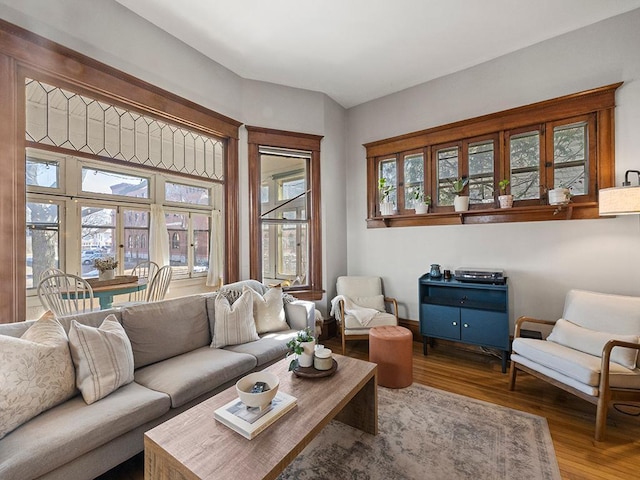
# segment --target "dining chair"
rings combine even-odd
[[[47,309],[52,311],[56,317],[89,312],[93,310],[93,305],[94,297],[92,288],[86,280],[78,276],[64,273],[55,273],[45,277],[39,282],[37,291],[42,305]]]
[[[133,268],[131,275],[138,277],[138,281],[142,280],[146,281],[148,287],[150,287],[149,283],[150,283],[159,270],[159,265],[152,261],[141,261]],[[129,294],[129,302],[144,302],[147,297],[147,291],[143,290],[139,290]]]
[[[147,302],[151,302],[163,300],[168,290],[172,275],[172,267],[168,265],[160,268],[149,284],[147,290],[147,294],[146,298]]]
[[[51,275],[58,274],[64,274],[65,272],[59,269],[54,267],[50,267],[45,270],[41,273],[39,277],[39,281],[40,281],[46,277]]]

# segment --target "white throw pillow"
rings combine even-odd
[[[112,313],[102,323],[98,328],[81,324],[72,319],[69,334],[70,350],[76,370],[76,384],[87,404],[91,404],[115,391],[121,386],[131,383],[134,379],[134,362],[131,344],[124,329]]]
[[[0,438],[42,412],[63,402],[76,394],[74,369],[69,350],[67,334],[51,312],[47,312],[24,333],[21,338],[0,335]]]
[[[380,312],[384,312],[386,310],[384,300],[384,295],[380,294],[381,295],[369,296],[352,297],[351,301],[358,306],[366,308],[371,308],[376,310]]]
[[[637,335],[623,335],[601,332],[582,327],[564,319],[559,319],[553,328],[547,340],[586,353],[599,357],[602,357],[602,350],[605,344],[611,340],[618,340],[631,343],[639,343],[640,339]],[[628,348],[616,347],[612,350],[610,361],[617,363],[627,368],[632,369],[636,368],[636,363],[638,350]]]
[[[282,287],[271,288],[266,292],[264,296],[245,285],[243,288],[243,293],[249,291],[252,297],[253,307],[253,314],[258,334],[285,330],[289,328],[285,318],[285,314],[282,296]]]
[[[232,307],[224,295],[217,295],[214,306],[215,316],[215,320],[213,338],[211,345],[212,348],[221,348],[228,345],[234,345],[246,343],[252,341],[259,340],[253,316],[253,309],[252,296],[250,292],[243,292],[243,294],[236,300]]]

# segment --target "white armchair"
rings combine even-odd
[[[638,352],[640,348],[640,297],[634,297],[572,290],[566,295],[563,317],[556,322],[520,317],[516,322],[512,347],[509,389],[514,390],[518,370],[524,371],[592,403],[597,405],[595,435],[596,442],[604,440],[608,408],[612,400],[640,400],[640,373]],[[552,333],[544,340],[520,337],[521,330],[526,323],[553,325]]]
[[[332,310],[339,325],[342,342],[342,355],[346,353],[346,341],[353,340],[363,340],[368,339],[370,329],[377,326],[398,325],[398,311],[396,299],[385,297],[382,291],[382,282],[380,277],[366,276],[342,276],[337,279],[336,288],[338,296],[332,300]],[[392,306],[393,314],[386,311],[387,305]]]

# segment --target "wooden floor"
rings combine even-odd
[[[595,406],[526,374],[519,374],[514,393],[507,390],[508,375],[501,373],[500,360],[497,356],[467,351],[443,344],[431,349],[426,357],[422,355],[422,345],[414,342],[414,382],[546,417],[548,422],[563,479],[602,479],[615,480],[640,478],[640,416],[640,408],[629,407],[625,410],[632,415],[626,415],[613,410],[609,412],[606,442],[597,443],[593,439],[595,416]],[[124,464],[102,476],[99,480],[143,480],[143,456],[140,454]],[[367,341],[348,343],[348,355],[366,360],[368,356]],[[333,339],[324,341],[324,345],[340,353],[339,340]]]

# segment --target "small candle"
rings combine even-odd
[[[318,370],[329,370],[333,367],[332,350],[325,348],[321,348],[323,349],[319,349],[315,352],[314,361],[314,368]]]

